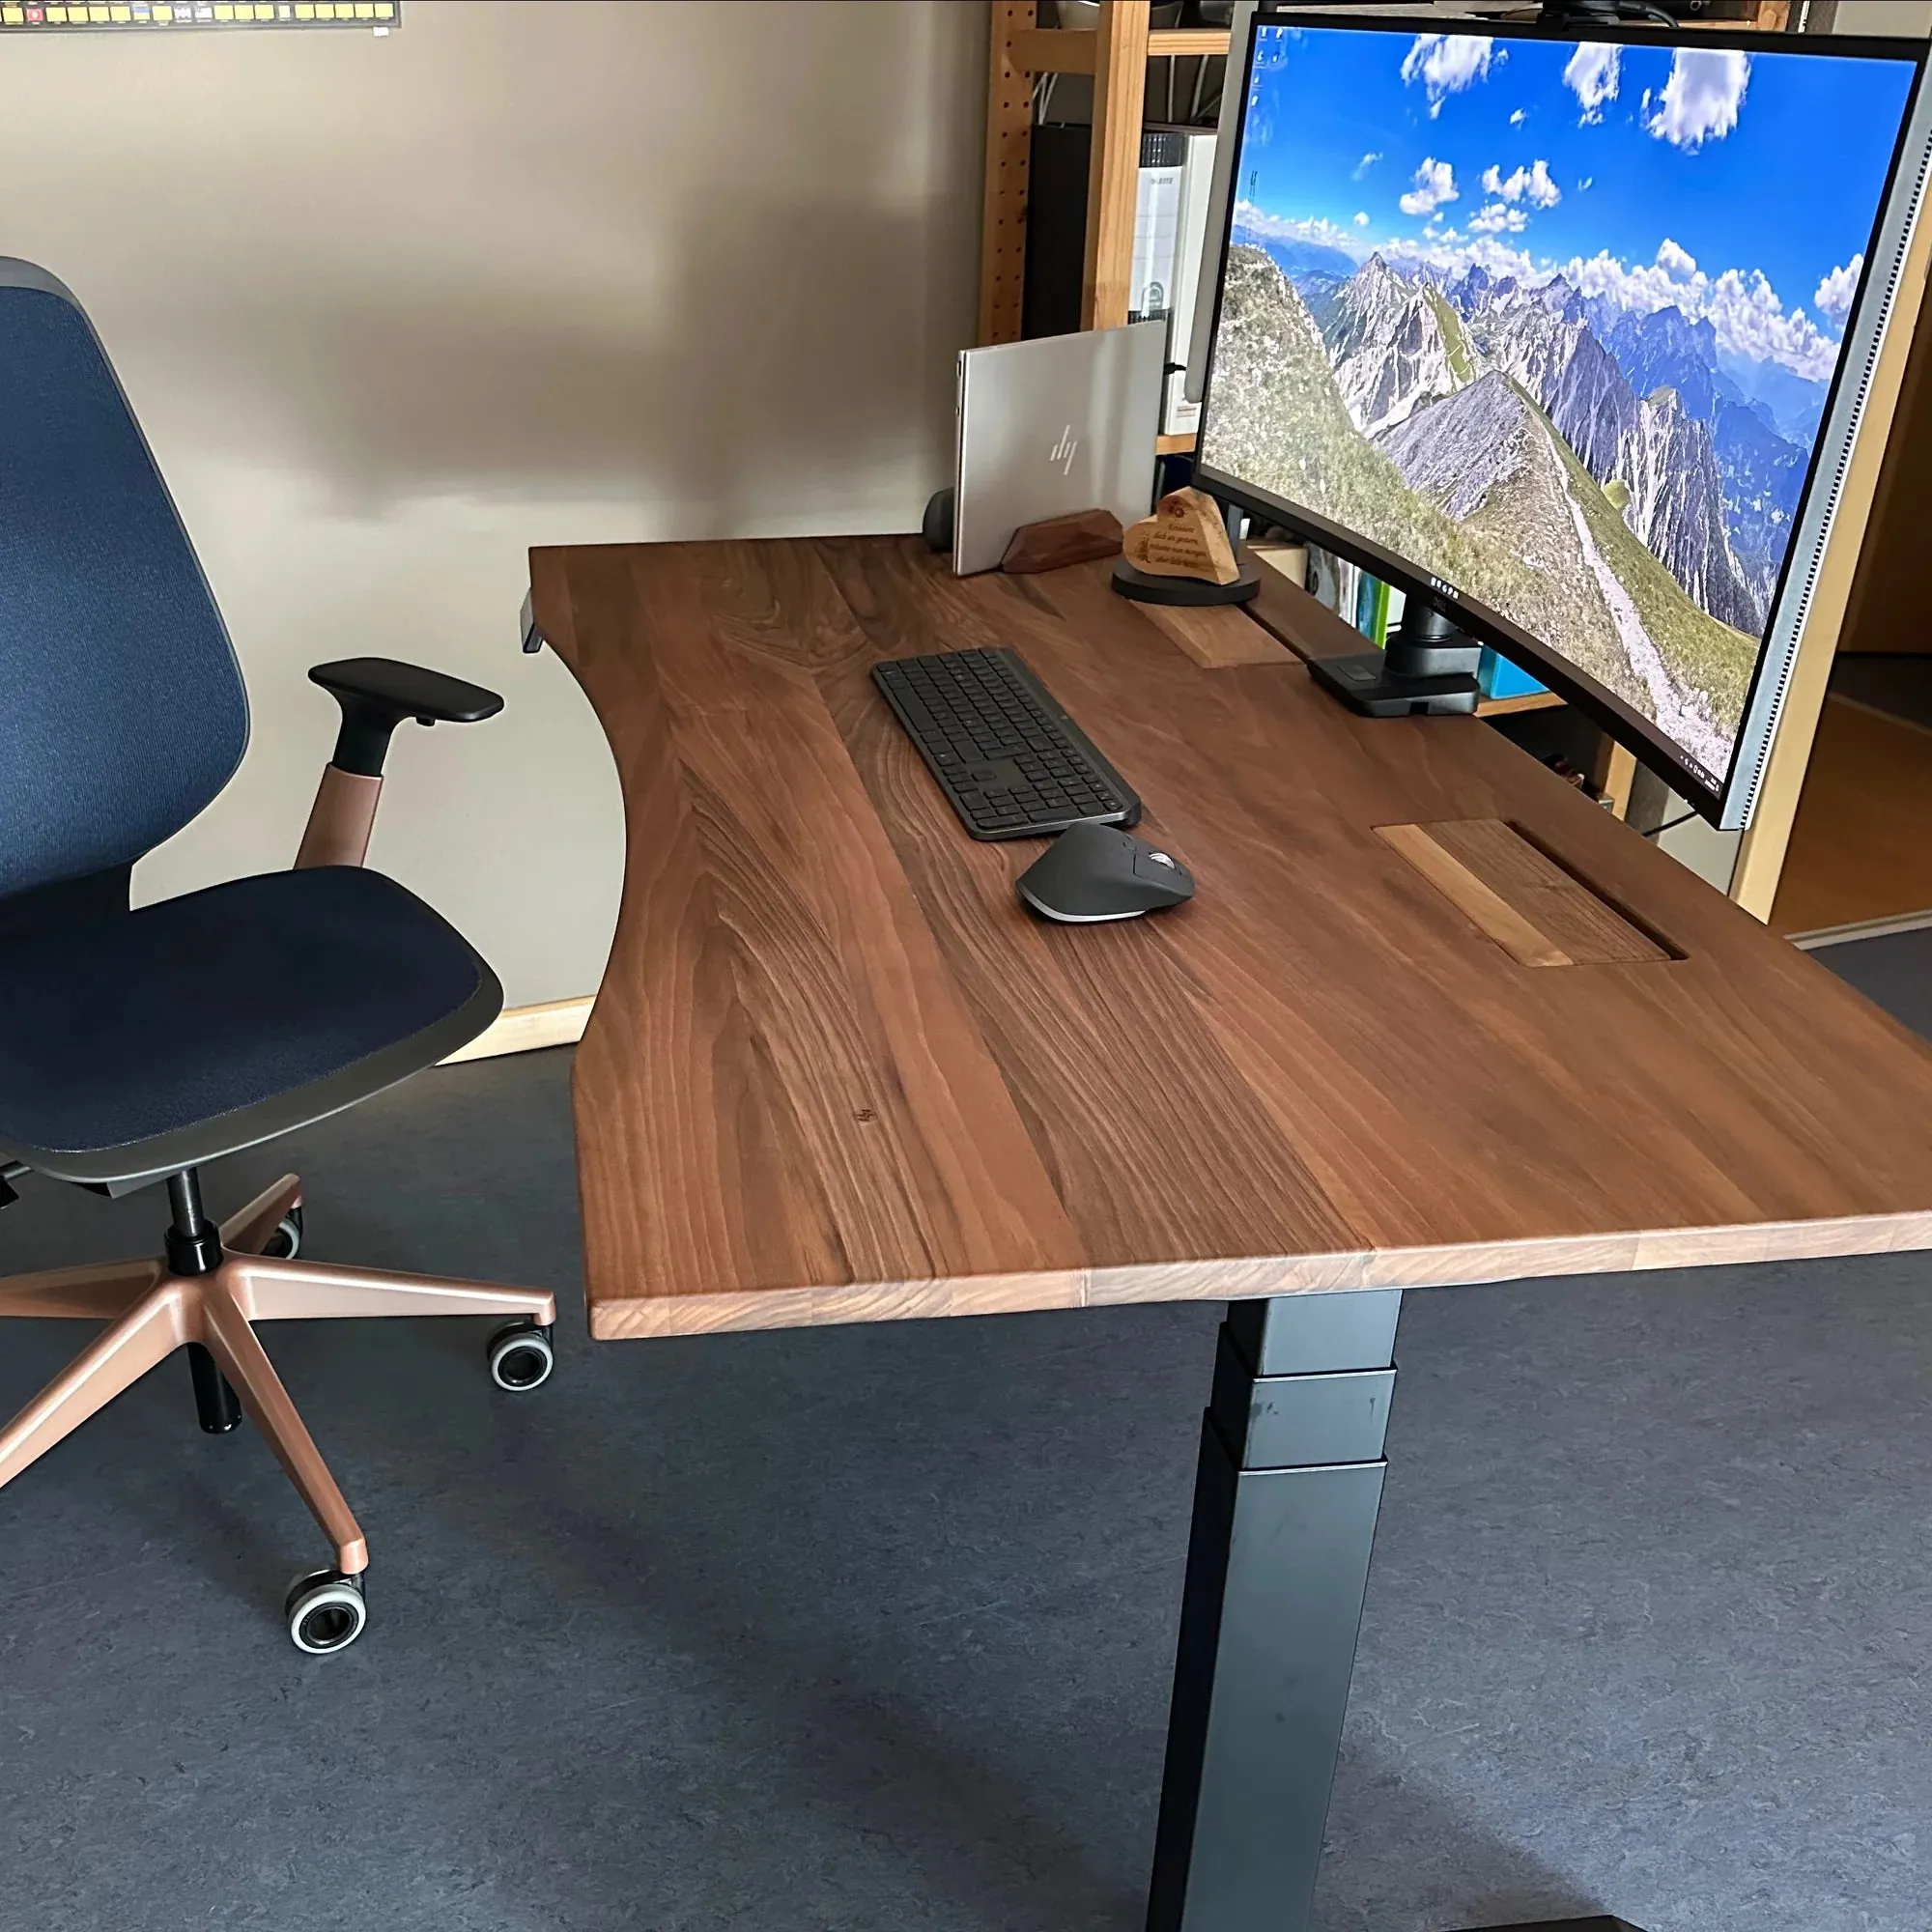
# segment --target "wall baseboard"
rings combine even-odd
[[[577,1043],[582,1035],[594,1001],[590,995],[506,1009],[481,1035],[439,1063],[446,1065],[473,1060]]]

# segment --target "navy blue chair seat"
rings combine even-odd
[[[363,868],[323,867],[245,877],[130,912],[60,922],[6,936],[0,964],[0,1150],[59,1179],[134,1183],[244,1148],[337,1111],[434,1063],[485,1029],[501,1009],[501,988],[488,965],[440,915],[387,876]]]

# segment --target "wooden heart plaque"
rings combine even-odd
[[[1224,526],[1220,510],[1210,497],[1192,488],[1184,488],[1164,497],[1151,516],[1131,526],[1124,534],[1123,553],[1129,563],[1151,575],[1192,578],[1223,585],[1234,583],[1241,574]]]

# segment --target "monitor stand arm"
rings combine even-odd
[[[1386,648],[1309,661],[1312,679],[1355,711],[1373,718],[1473,713],[1481,693],[1475,673],[1481,646],[1438,611],[1411,597],[1399,629],[1389,637]]]

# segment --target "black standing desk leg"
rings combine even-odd
[[[1395,1375],[1392,1356],[1402,1291],[1374,1291],[1232,1303],[1221,1331],[1212,1398],[1204,1425],[1149,1912],[1148,1932],[1307,1932],[1352,1669],[1385,1466],[1382,1456]],[[1637,1932],[1621,1919],[1596,1916],[1491,1932]]]
[[[1292,1296],[1231,1304],[1221,1334],[1211,1404],[1204,1423],[1148,1921],[1149,1932],[1303,1932],[1308,1927],[1382,1488],[1384,1435],[1394,1382],[1393,1347],[1402,1295],[1399,1290]]]

